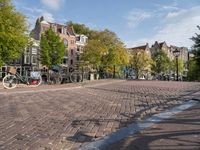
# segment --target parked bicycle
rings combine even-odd
[[[12,67],[8,67],[8,73],[3,79],[3,83],[2,81],[4,88],[8,89],[12,89],[16,87],[19,83],[25,84],[32,87],[36,87],[40,85],[42,83],[42,79],[41,74],[39,71],[30,71],[29,75],[23,76],[20,75],[16,70],[16,68]]]
[[[70,73],[70,81],[75,83],[76,82],[83,82],[85,80],[89,80],[90,72],[90,68],[88,67],[82,67],[82,69],[80,70],[74,70],[74,71]]]

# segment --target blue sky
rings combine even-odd
[[[54,22],[63,23],[71,20],[71,21],[85,24],[91,28],[101,30],[107,28],[112,31],[116,32],[119,37],[128,47],[136,46],[147,43],[151,44],[155,41],[160,41],[158,42],[166,41],[168,45],[172,45],[183,46],[190,48],[193,43],[189,38],[193,36],[195,32],[199,32],[195,26],[200,25],[200,0],[33,0],[13,0],[13,2],[16,7],[16,9],[25,14],[28,18],[28,22],[31,29],[34,25],[36,18],[42,15],[44,16],[46,20]]]

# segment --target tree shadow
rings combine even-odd
[[[159,150],[169,150],[167,149],[174,150],[180,150],[184,149],[191,150],[200,149],[200,140],[199,142],[200,136],[200,119],[189,119],[193,116],[184,115],[182,116],[186,118],[185,119],[181,119],[177,118],[167,119],[159,123],[157,123],[156,128],[150,128],[146,129],[141,133],[137,133],[134,135],[130,135],[127,139],[119,141],[116,143],[112,144],[107,147],[103,148],[103,150],[115,150],[116,148],[119,150]],[[195,140],[191,138],[195,136],[196,134],[196,136]],[[192,117],[196,117],[197,114],[193,114],[194,116]]]
[[[71,141],[84,143],[85,142],[89,142],[93,141],[93,140],[98,137],[88,135],[84,132],[87,127],[85,125],[89,123],[94,125],[95,126],[100,126],[107,123],[112,122],[116,122],[120,125],[114,129],[116,130],[126,126],[139,120],[138,119],[144,119],[149,116],[159,112],[160,111],[171,107],[172,105],[174,106],[177,104],[172,104],[168,103],[168,102],[180,99],[186,95],[179,95],[175,97],[172,97],[168,96],[168,97],[151,93],[146,93],[145,96],[154,97],[158,97],[159,99],[163,98],[162,105],[166,107],[160,110],[159,111],[160,108],[154,105],[146,103],[136,105],[135,106],[135,107],[139,107],[144,106],[139,111],[130,113],[120,113],[118,118],[100,118],[102,117],[97,118],[73,119],[71,125],[72,127],[77,128],[81,126],[80,130],[72,136],[71,137],[67,137],[66,139]],[[92,87],[88,87],[88,88],[107,91],[114,92],[126,93],[135,95],[144,96],[144,93],[140,92],[130,92],[119,90],[106,89],[102,88]],[[192,124],[199,125],[199,123],[189,119],[185,122],[184,118],[183,120],[179,119],[180,120],[176,120],[181,124]],[[151,139],[159,139],[157,137],[153,138],[150,135]],[[171,120],[170,123],[176,123],[176,122]],[[154,108],[155,110],[155,106],[157,108],[156,111],[153,111]],[[187,93],[188,95],[193,93],[194,91],[191,93]],[[146,146],[145,148],[147,148],[148,144],[148,142]],[[171,133],[173,135],[177,133]],[[169,135],[165,135],[170,137],[170,133]]]
[[[88,135],[82,131],[80,131],[76,132],[73,136],[69,137],[66,137],[66,140],[70,141],[83,143],[86,142],[92,142],[93,141],[93,137]]]

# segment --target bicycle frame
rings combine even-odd
[[[22,76],[17,72],[15,75],[17,79],[21,81],[21,82],[25,84],[29,84],[28,79],[27,77]]]

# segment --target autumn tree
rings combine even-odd
[[[41,37],[40,45],[41,51],[40,57],[41,61],[42,64],[48,66],[46,67],[50,67],[54,65],[60,65],[64,56],[65,51],[65,47],[63,41],[61,41],[60,37],[50,28],[44,32]]]
[[[153,61],[152,68],[151,68],[154,75],[159,75],[161,73],[165,73],[169,72],[170,68],[170,60],[167,55],[166,53],[161,50],[159,50],[158,53],[157,52],[153,58],[152,57]]]
[[[182,59],[178,59],[178,71],[179,75],[182,75],[183,74],[184,64],[184,63]],[[171,63],[171,67],[170,67],[173,72],[176,72],[177,70],[177,63],[175,58]]]
[[[11,61],[20,57],[25,48],[28,44],[28,37],[26,33],[27,33],[26,17],[17,11],[11,2],[11,0],[0,0],[0,66],[4,64],[4,63],[8,63]]]
[[[151,69],[150,68],[150,64],[151,66],[152,61],[150,57],[145,51],[140,49],[137,49],[131,52],[131,54],[130,63],[134,69],[135,71],[136,79],[137,79],[142,75],[142,71],[147,70]]]
[[[110,66],[123,64],[127,64],[128,62],[128,54],[124,46],[124,45],[119,39],[115,33],[108,30],[103,30],[105,31],[98,31],[94,32],[91,34],[91,38],[88,42],[84,49],[84,52],[81,57],[82,57],[82,60],[91,62],[89,64],[101,66],[106,66],[110,65]]]

